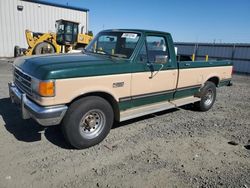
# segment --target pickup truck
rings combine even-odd
[[[175,49],[171,35],[166,32],[143,30],[136,30],[121,29],[117,30],[105,30],[99,33],[81,53],[73,54],[47,55],[28,57],[22,57],[15,60],[13,73],[14,77],[13,82],[9,83],[9,94],[12,102],[19,104],[23,119],[32,118],[42,125],[47,126],[60,124],[66,140],[74,147],[80,149],[89,147],[99,143],[107,136],[114,122],[120,122],[141,116],[193,103],[195,107],[201,111],[208,111],[213,105],[216,98],[216,87],[231,85],[232,72],[233,64],[229,61],[187,61],[177,62]]]

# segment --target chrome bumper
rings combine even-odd
[[[15,85],[13,82],[8,84],[9,88],[9,95],[12,103],[15,103],[21,106],[21,110],[22,116],[23,119],[27,119],[31,118],[35,120],[40,124],[44,126],[47,126],[60,124],[68,108],[66,105],[61,105],[45,107],[38,105],[26,97],[26,94],[22,93]]]

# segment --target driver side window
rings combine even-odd
[[[166,40],[165,37],[161,36],[147,36],[146,38],[147,48],[148,58],[149,62],[158,63],[156,62],[166,63],[169,57]]]
[[[141,49],[137,58],[137,62],[144,63],[166,63],[168,62],[169,55],[166,41],[165,37],[161,36],[151,36],[151,35],[146,37],[146,41],[143,45]]]

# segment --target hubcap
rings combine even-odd
[[[97,137],[102,131],[104,127],[106,119],[104,113],[100,110],[96,109],[88,111],[86,114],[85,113],[81,120],[79,126],[81,135],[86,138],[91,139]]]
[[[212,89],[209,89],[206,94],[205,97],[205,102],[204,102],[206,106],[208,106],[212,104],[214,96]]]

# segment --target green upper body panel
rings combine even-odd
[[[152,67],[148,66],[150,63],[138,63],[137,57],[140,52],[142,47],[145,42],[145,36],[150,35],[164,36],[167,40],[167,44],[169,53],[169,62],[165,64],[163,70],[169,69],[186,68],[198,68],[202,67],[225,66],[232,66],[231,62],[227,61],[220,61],[198,62],[181,62],[177,63],[172,38],[170,34],[165,32],[144,30],[106,30],[105,32],[115,32],[136,33],[140,36],[134,48],[133,52],[129,58],[115,57],[111,55],[85,52],[86,53],[58,54],[27,57],[16,58],[15,65],[24,72],[36,78],[41,80],[60,79],[93,76],[104,75],[117,74],[139,72],[152,71]],[[160,65],[155,63],[155,70],[157,70]],[[133,39],[134,36],[128,36]]]
[[[111,58],[105,56],[99,55],[89,55],[81,53],[73,53],[71,54],[62,54],[35,56],[28,58],[20,58],[15,61],[15,65],[24,72],[36,78],[41,80],[58,79],[79,77],[101,75],[114,74],[119,73],[130,72],[127,60],[119,60],[119,63]]]

